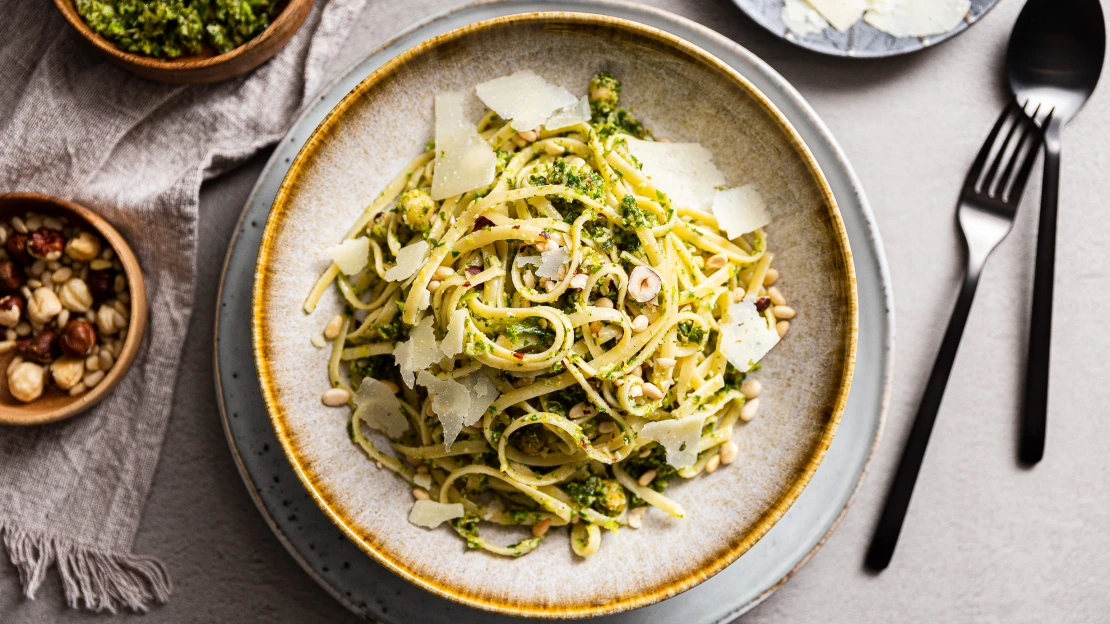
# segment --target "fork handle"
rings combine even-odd
[[[1026,465],[1034,465],[1042,459],[1044,452],[1047,421],[1049,370],[1051,355],[1051,332],[1053,305],[1054,273],[1061,148],[1059,125],[1050,122],[1045,130],[1045,160],[1036,252],[1035,270],[1022,423],[1019,450],[1019,460]]]
[[[879,572],[889,566],[903,524],[950,373],[967,320],[986,255],[969,255],[968,268],[950,320],[899,463],[897,471],[890,486],[882,513],[866,557],[866,566]]]

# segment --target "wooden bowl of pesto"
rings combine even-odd
[[[115,64],[145,79],[172,84],[193,84],[217,82],[247,73],[271,58],[289,41],[303,23],[314,0],[186,0],[182,3],[163,0],[54,0],[58,9],[77,32]]]

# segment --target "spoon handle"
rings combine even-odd
[[[1061,146],[1059,125],[1050,121],[1044,131],[1045,160],[1037,243],[1032,307],[1021,434],[1018,460],[1027,465],[1034,465],[1043,458],[1046,432],[1054,279],[1054,272]]]

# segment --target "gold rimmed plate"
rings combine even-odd
[[[254,348],[262,389],[278,439],[299,478],[327,515],[361,548],[385,566],[421,587],[465,604],[511,614],[548,617],[595,616],[653,603],[696,585],[736,559],[767,532],[803,490],[833,438],[850,386],[855,348],[857,311],[851,256],[844,227],[827,184],[811,154],[779,111],[738,73],[705,52],[662,31],[620,19],[573,13],[533,13],[483,21],[433,38],[383,65],[346,97],[317,128],[291,166],[274,203],[259,252],[253,304]],[[756,182],[766,191],[775,222],[768,228],[788,295],[801,314],[787,338],[764,362],[764,413],[739,431],[742,459],[727,469],[669,490],[689,512],[684,522],[649,513],[644,529],[607,536],[599,555],[580,561],[556,538],[523,559],[503,559],[467,550],[450,529],[429,532],[407,523],[411,497],[404,481],[376,468],[346,437],[347,414],[322,407],[318,397],[327,384],[324,353],[308,342],[341,304],[327,297],[315,315],[305,317],[299,305],[325,264],[322,253],[432,134],[432,99],[437,91],[471,88],[476,83],[526,67],[580,93],[593,72],[609,70],[624,80],[626,101],[660,136],[701,142],[713,151],[730,184]]]

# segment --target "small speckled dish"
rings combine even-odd
[[[383,65],[346,96],[315,131],[290,167],[275,200],[260,246],[253,297],[253,342],[262,391],[277,436],[298,477],[323,510],[353,542],[387,568],[429,591],[471,606],[512,615],[553,618],[586,617],[627,610],[666,599],[712,576],[744,553],[770,529],[805,488],[834,436],[850,387],[856,347],[857,307],[854,274],[847,236],[831,192],[814,158],[784,116],[742,76],[704,51],[662,31],[618,18],[574,13],[531,13],[482,21],[433,38]],[[622,98],[660,137],[700,142],[711,150],[731,185],[755,182],[763,189],[774,219],[768,230],[784,290],[800,314],[787,338],[764,360],[762,414],[739,430],[741,458],[729,468],[667,490],[689,513],[681,522],[654,511],[646,516],[643,529],[605,535],[600,553],[583,561],[572,554],[565,537],[553,534],[536,552],[515,560],[468,550],[449,527],[429,532],[406,521],[413,501],[406,482],[373,465],[347,438],[347,411],[322,407],[319,396],[327,388],[326,353],[308,342],[340,308],[339,297],[327,296],[313,315],[305,316],[300,305],[327,262],[323,255],[384,185],[432,137],[434,93],[447,90],[471,90],[476,83],[527,68],[581,95],[594,72],[610,71],[624,82]]]

